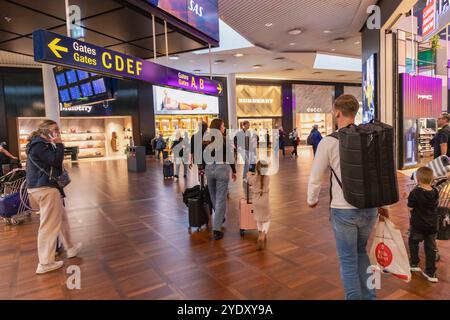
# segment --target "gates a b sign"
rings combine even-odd
[[[212,80],[208,78],[200,77],[160,65],[151,62],[110,50],[91,44],[43,30],[38,30],[33,32],[34,57],[35,61],[85,70],[91,72],[102,74],[107,76],[139,80],[154,84],[165,85],[211,95],[222,95],[222,86],[220,82]]]

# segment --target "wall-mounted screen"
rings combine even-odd
[[[180,115],[184,114],[195,115],[193,114],[215,115],[219,114],[219,108],[218,97],[200,94],[158,86],[153,86],[154,96],[155,114],[166,115],[173,114]]]
[[[363,113],[362,111],[363,119],[363,123],[367,123],[376,118],[377,100],[377,87],[376,54],[374,54],[363,64],[363,84],[362,88],[363,92]]]

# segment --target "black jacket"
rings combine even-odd
[[[27,153],[28,157],[27,164],[27,180],[28,188],[51,187],[60,189],[59,188],[55,180],[49,178],[48,174],[52,171],[52,177],[57,177],[62,174],[64,155],[64,144],[57,144],[55,146],[38,135],[31,140],[27,146]],[[30,159],[31,158],[38,166],[47,173],[42,172]]]
[[[426,234],[433,234],[437,232],[438,218],[437,210],[439,199],[439,195],[438,190],[434,188],[430,191],[421,188],[417,186],[417,187],[412,190],[408,198],[408,207],[413,209],[410,220],[411,231]]]

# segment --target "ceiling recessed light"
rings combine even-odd
[[[294,42],[289,43],[290,46],[293,46],[297,44]]]
[[[169,56],[169,60],[178,60],[179,58],[179,56],[175,55],[171,55],[173,56]]]
[[[334,48],[332,48],[331,51],[333,51],[333,52],[337,50]]]
[[[215,59],[214,64],[218,65],[216,64],[221,64],[225,62],[225,60],[216,60]]]
[[[10,22],[12,21],[12,18],[8,16],[4,16],[4,20],[9,23]]]
[[[323,33],[327,34],[331,33],[331,30],[324,30]]]
[[[283,57],[277,57],[272,60],[274,61],[282,61],[286,59]]]
[[[238,53],[234,54],[234,57],[242,57],[245,55],[242,53]]]
[[[266,23],[265,25],[266,27],[270,27],[273,26],[273,23]]]
[[[262,65],[260,64],[255,64],[257,65],[253,65],[252,68],[254,69],[258,69],[262,67]]]
[[[289,33],[287,34],[292,35],[298,35],[302,33],[302,30],[300,29],[293,29],[287,32]]]
[[[335,39],[330,42],[334,44],[339,44],[345,42],[345,39],[341,38],[337,38],[339,39]]]
[[[359,41],[354,42],[355,45],[358,45],[362,43]]]

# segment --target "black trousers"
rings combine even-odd
[[[298,156],[297,148],[298,146],[296,142],[294,143],[293,144],[293,148],[294,148],[291,154],[297,156]]]
[[[318,146],[319,145],[315,144],[313,146],[313,151],[314,157],[317,151]]]
[[[426,261],[426,267],[425,272],[429,275],[433,275],[436,271],[436,258],[437,250],[436,239],[437,235],[436,233],[430,234],[415,231],[411,230],[409,238],[410,260],[410,265],[418,265],[420,261],[419,254],[419,246],[420,242],[424,241],[424,246]]]

